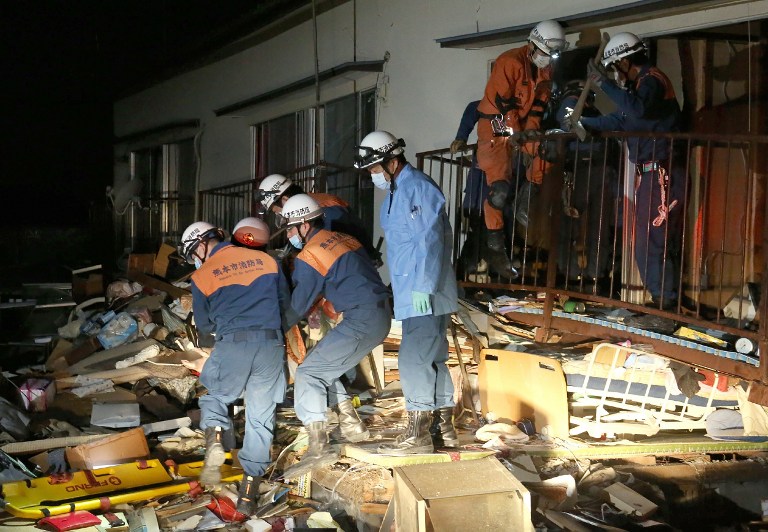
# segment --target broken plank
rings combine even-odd
[[[179,288],[165,281],[137,271],[130,271],[126,273],[129,280],[138,282],[144,286],[165,292],[171,297],[176,298],[191,294],[190,290]]]
[[[657,511],[658,506],[654,503],[620,482],[616,482],[603,490],[608,495],[608,499],[617,509],[634,517],[641,519],[645,519],[649,517]]]
[[[95,353],[80,361],[72,365],[68,370],[72,375],[89,373],[94,371],[115,369],[115,363],[135,354],[152,345],[162,345],[153,339],[145,339],[122,345]]]
[[[377,454],[375,445],[369,448],[358,445],[345,445],[342,450],[342,455],[365,463],[377,465],[388,468],[420,464],[448,462],[460,460],[473,460],[485,458],[494,455],[495,451],[460,451],[449,453],[442,452],[438,453],[402,455],[393,455]]]

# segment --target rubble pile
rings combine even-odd
[[[245,516],[234,510],[242,474],[237,457],[244,427],[242,402],[232,408],[236,440],[221,470],[222,484],[208,487],[198,481],[205,452],[205,435],[200,431],[197,398],[206,392],[196,377],[210,352],[211,338],[198,338],[192,321],[191,298],[183,277],[171,283],[134,259],[134,270],[110,283],[86,283],[61,310],[54,334],[25,360],[15,359],[0,381],[0,480],[2,491],[1,527],[59,530],[244,530],[275,531],[317,528],[344,530],[449,530],[498,529],[531,530],[704,530],[711,526],[758,526],[761,516],[759,493],[766,493],[768,445],[759,424],[765,410],[747,402],[737,380],[678,365],[643,346],[597,340],[574,343],[536,344],[534,330],[506,315],[511,307],[537,309],[536,299],[519,302],[509,297],[464,300],[447,333],[450,349],[449,366],[456,390],[454,415],[461,445],[427,454],[392,456],[376,452],[378,446],[403,432],[406,414],[398,380],[397,353],[402,332],[395,321],[384,345],[361,363],[349,389],[357,391],[352,402],[372,434],[369,440],[353,445],[331,440],[336,455],[331,462],[294,476],[309,441],[288,400],[279,407],[271,464],[264,477],[254,515]],[[307,347],[332,323],[308,324]],[[300,363],[304,353],[287,359],[289,369]],[[623,390],[612,393],[611,382],[618,382]]]

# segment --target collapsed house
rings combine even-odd
[[[337,445],[338,458],[332,463],[288,479],[284,473],[300,460],[308,440],[289,400],[279,407],[273,458],[256,514],[244,517],[233,510],[240,478],[236,447],[222,467],[223,488],[212,490],[197,483],[206,447],[195,398],[204,392],[195,375],[207,351],[192,325],[191,298],[183,280],[172,281],[154,273],[168,270],[167,247],[157,254],[130,256],[131,269],[105,286],[99,268],[76,273],[72,293],[50,288],[59,300],[73,294],[79,302],[59,307],[56,335],[35,337],[42,349],[29,355],[43,362],[5,373],[2,418],[3,496],[6,526],[92,526],[101,529],[182,530],[244,527],[249,530],[297,530],[315,523],[351,530],[451,530],[511,523],[513,529],[583,530],[610,526],[623,529],[665,523],[675,528],[699,528],[710,521],[730,526],[760,521],[768,445],[768,409],[748,400],[747,381],[687,365],[654,353],[652,345],[594,339],[537,343],[537,329],[509,318],[519,309],[542,307],[543,298],[516,290],[491,299],[485,291],[467,292],[448,330],[451,375],[454,384],[460,447],[407,456],[380,455],[375,448],[402,432],[405,412],[397,369],[400,323],[393,321],[387,340],[360,364],[354,384],[355,402],[373,437],[365,443]],[[589,303],[577,317],[614,320],[618,327],[634,326],[647,315],[613,313],[605,307]],[[308,349],[335,322],[320,312],[305,328]],[[718,339],[682,326],[670,336],[705,347]],[[299,365],[307,349],[289,347],[287,368]],[[232,410],[239,439],[243,429],[242,404]],[[659,325],[647,322],[644,329],[654,331]]]
[[[718,526],[762,526],[768,371],[759,351],[766,352],[763,238],[765,158],[763,28],[767,10],[762,2],[623,3],[603,11],[586,2],[515,6],[514,20],[501,0],[480,7],[406,2],[318,2],[318,14],[309,13],[308,4],[275,26],[265,27],[158,84],[126,96],[115,104],[115,181],[109,193],[121,255],[117,272],[78,271],[68,286],[40,287],[44,294],[16,294],[3,312],[42,312],[63,305],[55,327],[14,343],[15,367],[4,390],[4,524],[68,526],[56,519],[82,519],[72,525],[135,530],[246,527],[251,530],[299,529],[310,526],[367,530],[447,530],[487,528],[574,530],[655,526],[697,530]],[[359,410],[375,438],[371,443],[340,448],[337,462],[292,480],[280,475],[300,458],[306,440],[288,402],[280,411],[268,492],[262,493],[258,512],[245,521],[232,513],[233,486],[208,493],[195,482],[204,450],[195,415],[195,399],[202,391],[192,371],[202,344],[189,320],[189,294],[171,256],[183,227],[200,218],[227,229],[252,212],[254,193],[261,178],[276,171],[290,175],[307,190],[335,193],[347,200],[375,237],[380,194],[351,167],[354,146],[370,129],[390,129],[407,140],[407,153],[444,190],[455,235],[454,259],[467,242],[468,221],[461,208],[470,157],[445,150],[465,103],[480,96],[489,65],[499,53],[524,40],[533,24],[542,17],[564,20],[575,55],[562,57],[564,65],[595,54],[592,33],[632,30],[652,42],[656,63],[669,73],[688,110],[689,132],[668,136],[685,147],[690,200],[686,205],[680,293],[691,299],[670,310],[644,307],[645,293],[632,262],[632,174],[623,152],[614,156],[624,187],[596,213],[612,230],[597,250],[587,251],[582,233],[560,230],[575,219],[569,197],[578,188],[562,159],[539,189],[536,210],[519,201],[511,215],[521,278],[515,281],[489,275],[478,256],[476,273],[462,272],[462,307],[448,330],[461,448],[407,458],[378,455],[371,448],[402,431],[403,406],[397,388],[398,323],[394,323],[386,343],[359,367]],[[610,273],[601,284],[557,267],[557,252],[581,269],[591,253],[610,253]],[[234,486],[240,477],[235,451],[221,473]],[[287,360],[289,366],[300,363],[300,349]],[[627,136],[605,135],[620,147]],[[510,25],[499,29],[500,12]]]

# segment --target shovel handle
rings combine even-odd
[[[582,91],[571,115],[573,123],[577,123],[582,115],[584,106],[589,93],[592,89],[592,83],[588,76]],[[602,39],[595,56],[595,61],[601,61],[604,51],[609,39],[609,34],[605,31],[602,35]],[[580,137],[582,132],[577,132],[581,141],[585,139]]]

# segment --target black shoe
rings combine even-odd
[[[399,436],[394,443],[380,445],[376,451],[380,454],[402,455],[430,453],[434,453],[434,446],[430,432],[430,428],[432,424],[432,411],[408,411],[408,424],[404,433]]]
[[[510,259],[504,251],[495,251],[488,248],[486,255],[490,273],[497,275],[503,278],[514,279],[518,278],[519,274],[517,270]]]
[[[250,475],[244,475],[240,485],[236,510],[240,513],[250,517],[255,512],[256,502],[259,496],[259,491],[260,479]]]
[[[668,311],[677,310],[678,302],[677,298],[664,298],[660,300],[652,297],[651,302],[645,304],[646,307],[651,308],[659,309],[664,311]]]

